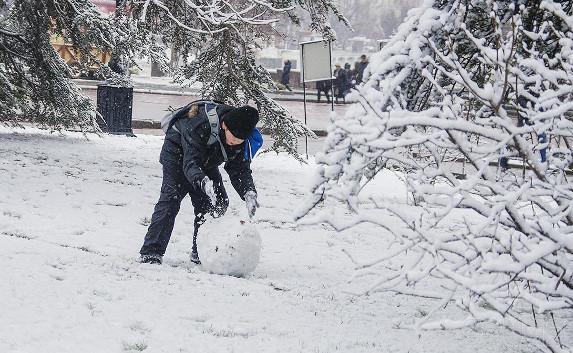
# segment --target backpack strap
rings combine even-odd
[[[180,131],[175,124],[176,121],[175,121],[171,124],[171,128],[173,128],[176,132],[180,134]]]
[[[205,112],[207,116],[209,122],[210,128],[210,134],[208,142],[208,146],[219,140],[219,136],[220,124],[218,115],[216,109],[217,106],[211,102],[207,102],[204,106],[205,108]]]
[[[221,141],[219,136],[220,124],[219,117],[216,108],[217,108],[217,104],[213,102],[206,102],[204,106],[205,108],[205,112],[208,118],[211,131],[210,130],[210,135],[207,144],[211,145],[216,142],[219,143],[224,160],[226,162],[228,161],[228,157],[224,147]]]

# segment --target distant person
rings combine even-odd
[[[345,63],[345,65],[344,67],[346,72],[347,80],[347,89],[346,93],[349,93],[351,89],[355,87],[356,81],[355,72],[351,67],[350,63]]]
[[[292,90],[289,86],[290,78],[291,64],[290,60],[286,60],[284,63],[284,64],[282,75],[281,82],[289,91],[293,91]]]
[[[336,64],[334,73],[335,81],[335,90],[334,94],[335,102],[338,103],[339,98],[342,98],[343,102],[345,102],[344,96],[347,89],[347,76],[346,71],[342,68],[340,64]]]
[[[358,64],[356,75],[356,80],[357,84],[359,84],[363,82],[363,78],[364,72],[369,63],[368,59],[367,59],[366,55],[362,54],[360,58],[361,59],[359,63]]]
[[[320,80],[322,81],[317,81],[316,85],[317,91],[317,102],[321,102],[321,92],[322,94],[323,92],[326,97],[328,103],[330,103],[330,99],[329,92],[331,89],[331,80]]]
[[[112,53],[111,56],[110,60],[108,63],[108,67],[114,72],[120,75],[124,75],[127,71],[125,65],[124,66],[124,61],[122,56],[116,53]]]

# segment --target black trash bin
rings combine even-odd
[[[99,85],[97,89],[97,110],[103,119],[98,119],[99,125],[102,131],[113,134],[123,134],[133,136],[132,125],[133,88],[107,85]]]

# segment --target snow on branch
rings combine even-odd
[[[297,22],[296,13],[299,10],[307,11],[311,17],[310,28],[323,34],[325,38],[334,40],[335,36],[327,18],[332,12],[343,22],[347,22],[330,0],[319,0],[310,2],[294,0],[279,1],[261,0],[248,1],[238,0],[218,0],[208,1],[186,0],[177,2],[157,0],[130,0],[130,12],[141,36],[154,38],[162,44],[162,52],[153,54],[155,58],[164,55],[165,47],[169,47],[176,57],[183,58],[183,63],[178,67],[171,67],[177,82],[184,84],[200,83],[202,87],[202,97],[219,100],[229,104],[253,104],[259,108],[264,128],[271,134],[274,142],[272,149],[286,151],[298,158],[297,145],[299,137],[308,136],[313,137],[314,133],[305,126],[289,112],[269,97],[268,92],[276,88],[269,72],[261,66],[255,63],[255,51],[265,43],[273,40],[273,36],[281,33],[281,21],[290,20]],[[148,50],[149,56],[153,52]]]
[[[573,311],[573,164],[573,104],[573,1],[544,1],[537,8],[524,0],[512,2],[490,0],[464,1],[427,1],[421,8],[413,10],[384,49],[372,58],[368,71],[368,81],[352,94],[358,102],[343,117],[333,120],[323,153],[316,157],[319,166],[308,202],[297,212],[297,219],[305,223],[328,223],[337,230],[350,229],[366,221],[376,225],[393,241],[374,259],[358,259],[348,254],[357,268],[357,276],[367,273],[380,276],[367,291],[390,291],[411,295],[427,293],[429,288],[441,287],[440,302],[430,317],[411,327],[424,330],[453,329],[489,322],[536,341],[550,352],[571,352],[573,335],[564,322]],[[400,174],[409,193],[408,204],[366,194],[366,185],[380,179],[382,170],[392,170]],[[439,311],[444,302],[453,303],[467,314],[459,319],[440,319]],[[320,205],[339,203],[351,209],[350,217],[336,218]]]
[[[111,19],[103,16],[90,0],[63,0],[31,1],[15,0],[7,7],[0,24],[0,92],[0,124],[17,125],[22,121],[32,122],[53,129],[72,128],[84,131],[93,131],[98,129],[95,119],[95,110],[89,98],[83,95],[69,77],[71,73],[70,69],[54,49],[52,42],[54,38],[73,46],[78,65],[102,64],[94,53],[98,50],[109,51],[115,44],[115,36],[121,29],[111,25]]]

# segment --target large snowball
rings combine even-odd
[[[260,235],[253,224],[243,221],[236,217],[231,216],[227,216],[207,223],[201,227],[198,242],[198,249],[199,255],[203,268],[212,273],[242,277],[254,271],[259,262],[261,250],[261,239]]]

